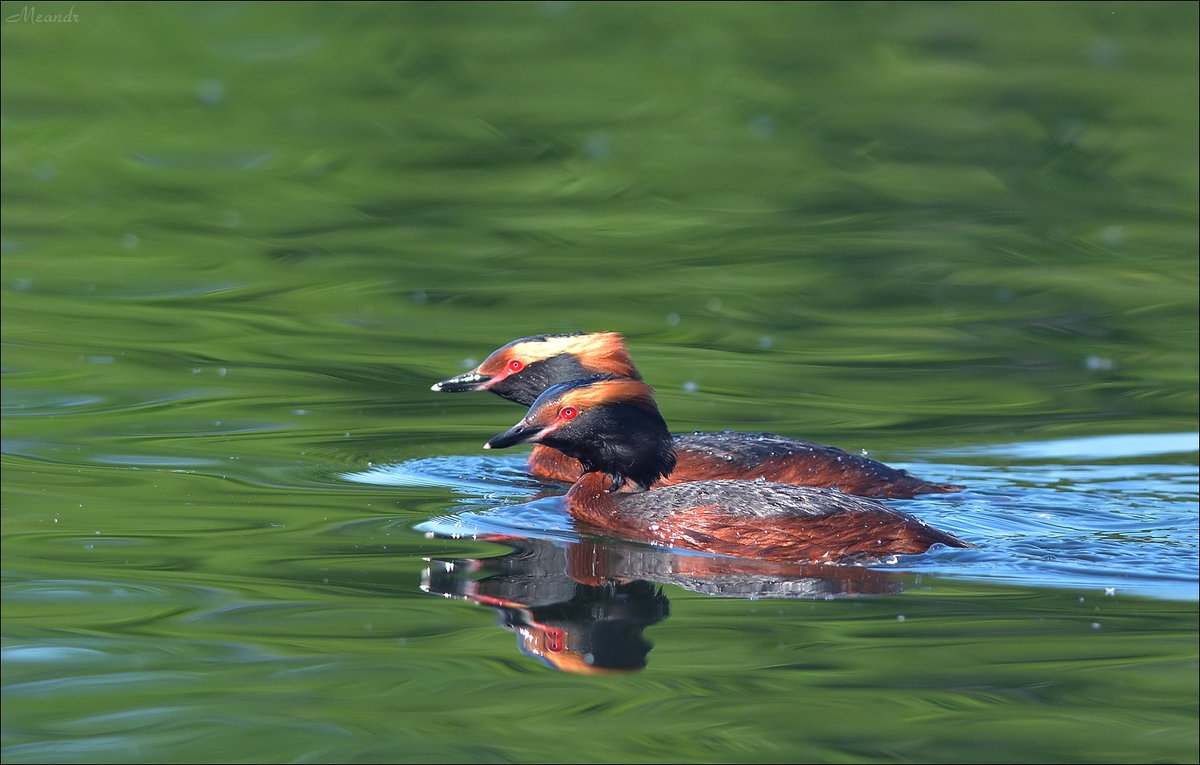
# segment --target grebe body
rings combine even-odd
[[[521,422],[488,442],[484,448],[501,448],[522,443],[538,443],[558,450],[578,460],[585,471],[566,494],[567,510],[580,523],[606,535],[725,555],[791,562],[842,563],[875,560],[890,555],[922,553],[935,544],[970,548],[971,544],[874,500],[835,490],[751,480],[702,480],[662,486],[677,464],[674,442],[647,386],[638,380],[601,375],[552,386],[537,399]]]

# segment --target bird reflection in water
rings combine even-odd
[[[591,541],[567,542],[525,537],[489,535],[475,538],[500,543],[513,549],[509,554],[488,558],[431,559],[422,576],[421,590],[451,598],[467,600],[498,610],[498,625],[517,634],[519,650],[557,670],[583,674],[635,672],[645,668],[652,645],[644,636],[644,629],[669,617],[669,602],[660,585],[669,584],[711,596],[753,598],[830,599],[847,596],[898,593],[901,580],[893,573],[864,567],[811,564],[786,564],[709,555],[681,554],[660,548]]]

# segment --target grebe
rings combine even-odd
[[[747,480],[701,480],[650,489],[671,474],[677,460],[673,440],[652,396],[652,389],[641,381],[606,374],[551,386],[534,403],[525,417],[515,426],[484,444],[489,449],[533,442],[557,449],[579,460],[585,471],[566,494],[568,512],[577,520],[605,534],[667,546],[733,556],[792,562],[841,563],[869,561],[892,555],[923,553],[937,542],[952,547],[972,547],[969,543],[873,500],[835,490]]]
[[[877,497],[910,498],[917,494],[959,491],[961,486],[929,482],[875,460],[836,448],[768,433],[744,433],[726,431],[715,433],[688,433],[673,436],[677,463],[670,476],[659,479],[656,485],[715,479],[765,479],[776,482],[838,489],[847,493]],[[515,340],[491,353],[475,370],[435,383],[431,389],[440,392],[488,391],[528,407],[550,386],[602,373],[642,380],[628,353],[622,337],[615,332],[538,335]],[[582,467],[577,460],[543,446],[535,446],[526,466],[533,476],[570,483],[580,476]]]

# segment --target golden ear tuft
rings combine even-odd
[[[627,378],[613,378],[600,380],[566,391],[558,402],[559,406],[573,406],[583,411],[606,404],[617,403],[630,403],[646,409],[657,410],[652,388],[641,381]]]
[[[597,332],[554,335],[538,335],[515,340],[496,350],[477,368],[481,374],[498,374],[514,358],[526,364],[542,361],[563,354],[576,356],[583,367],[597,373],[604,373],[641,380],[640,374],[634,365],[621,335],[615,332]]]
[[[582,364],[587,368],[640,381],[640,375],[633,363],[621,335],[614,332],[597,332],[575,338],[571,350],[579,357]]]

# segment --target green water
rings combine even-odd
[[[1198,206],[1198,12],[1196,3],[881,4],[837,3],[36,4],[2,3],[3,758],[6,762],[543,761],[1197,761],[1197,619]],[[671,614],[644,632],[654,646],[642,672],[600,677],[559,673],[520,652],[491,609],[421,591],[430,560],[503,556],[504,545],[425,536],[415,525],[469,511],[523,519],[520,455],[479,463],[482,442],[518,420],[521,409],[489,396],[431,394],[428,387],[518,336],[579,329],[622,331],[673,429],[768,430],[857,450],[969,491],[900,505],[981,546],[902,562],[891,594],[832,600],[715,598],[660,579]],[[538,510],[527,516],[558,534],[570,521]]]

